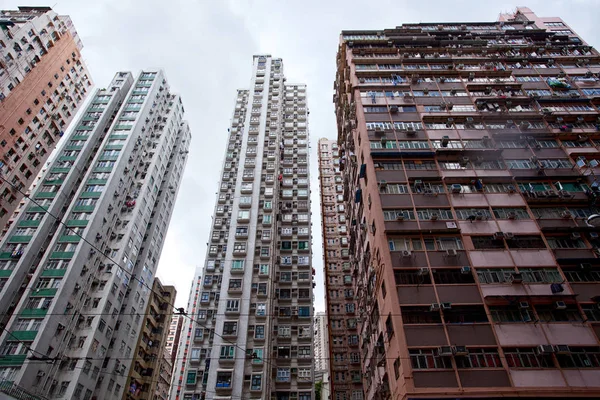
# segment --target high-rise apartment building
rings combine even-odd
[[[157,378],[157,381],[154,400],[169,400],[172,379],[173,369],[173,364],[172,359],[169,353],[165,351],[162,358],[159,362],[160,373]]]
[[[348,220],[346,214],[343,177],[340,168],[340,149],[336,141],[323,138],[318,141],[320,190],[324,263],[325,296],[327,309],[325,335],[328,346],[323,349],[324,355],[317,354],[315,363],[329,372],[330,391],[337,393],[337,397],[349,399],[360,399],[363,394],[361,371],[359,341],[357,326],[357,308],[350,258],[350,244]],[[318,357],[323,357],[328,363],[321,362]],[[320,329],[316,325],[315,330]]]
[[[139,331],[134,353],[136,356],[129,370],[127,387],[122,397],[123,400],[131,399],[150,400],[167,400],[170,386],[172,364],[165,360],[166,355],[170,357],[166,348],[166,343],[169,331],[166,326],[173,316],[173,306],[176,296],[176,290],[174,286],[163,285],[158,278],[154,278],[152,289],[149,299],[143,312],[144,321],[143,328]]]
[[[82,44],[69,17],[59,15],[49,7],[19,7],[19,10],[0,10],[0,173],[7,181],[0,181],[0,231],[4,228],[23,197],[21,191],[29,187],[68,126],[85,98],[92,83],[80,53]]]
[[[165,347],[168,353],[168,356],[171,360],[172,365],[175,365],[176,356],[179,347],[180,337],[183,325],[184,320],[184,316],[178,314],[172,316],[171,322],[169,328],[169,335],[168,335]]]
[[[600,397],[600,270],[598,226],[600,114],[598,110],[600,55],[559,18],[541,18],[526,8],[519,8],[495,22],[408,24],[378,31],[343,31],[338,53],[335,100],[346,209],[337,210],[349,220],[349,254],[353,270],[365,397],[369,399],[552,397]],[[334,373],[332,398],[338,398]]]
[[[321,374],[328,370],[329,359],[328,348],[327,316],[325,312],[317,312],[314,318],[314,356],[315,372],[320,372]]]
[[[191,292],[172,385],[172,399],[240,399],[309,400],[313,392],[313,359],[312,308],[313,274],[311,266],[311,245],[306,86],[285,83],[282,60],[260,55],[254,57],[250,90],[238,90],[230,130],[205,263],[197,273]]]
[[[180,97],[171,93],[163,71],[148,69],[134,78],[131,73],[119,72],[105,89],[96,90],[88,107],[69,134],[65,144],[0,243],[0,313],[4,317],[0,339],[0,379],[10,381],[41,396],[66,399],[121,398],[130,387],[127,377],[131,368],[148,360],[154,351],[137,350],[138,335],[147,335],[147,306],[156,292],[152,286],[168,225],[187,157],[190,134]]]

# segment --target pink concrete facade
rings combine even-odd
[[[599,146],[600,55],[558,18],[540,18],[524,7],[494,23],[408,24],[380,31],[343,31],[338,52],[335,101],[341,159],[339,168],[344,178],[344,206],[341,210],[349,224],[349,253],[355,291],[364,399],[555,397],[600,397],[600,267],[598,229],[585,221],[597,212],[598,182],[589,176],[588,167]],[[336,380],[332,377],[332,398],[336,398]]]

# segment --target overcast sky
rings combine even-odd
[[[313,213],[313,262],[318,278],[314,305],[318,311],[324,310],[322,244],[320,226],[317,162],[317,140],[321,137],[335,138],[336,130],[332,100],[336,53],[340,31],[344,29],[374,29],[391,28],[404,23],[458,21],[495,21],[500,12],[512,11],[518,4],[527,6],[540,16],[560,16],[591,45],[600,46],[600,0],[533,0],[526,4],[509,1],[467,0],[439,1],[422,0],[416,1],[389,0],[365,1],[320,0],[316,1],[216,0],[195,1],[189,0],[92,0],[61,0],[52,6],[58,13],[70,15],[84,44],[83,55],[96,86],[104,87],[118,69],[136,71],[155,66],[165,70],[172,90],[181,94],[192,133],[192,142],[187,166],[159,266],[158,275],[163,282],[177,286],[177,305],[186,306],[195,267],[203,265],[229,125],[237,89],[249,87],[253,54],[268,54],[282,58],[288,83],[306,83],[308,87],[308,104],[310,111],[312,209]],[[51,5],[37,0],[2,0],[0,8],[10,9],[20,5]]]

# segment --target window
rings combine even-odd
[[[252,374],[251,379],[251,386],[250,390],[261,390],[262,386],[262,374]]]
[[[576,347],[570,346],[570,354],[558,354],[556,355],[559,365],[563,368],[600,368],[600,347]]]
[[[508,278],[512,273],[517,272],[512,268],[477,268],[477,274],[478,278],[481,283],[503,283],[508,281]]]
[[[235,356],[235,346],[221,346],[220,353],[220,360],[233,360]]]
[[[409,349],[409,354],[411,362],[413,369],[434,369],[451,368],[451,364],[450,357],[446,356],[440,356],[437,349]]]
[[[536,305],[535,310],[538,316],[540,321],[545,322],[580,322],[582,318],[576,305],[572,304],[567,304],[567,309],[556,309],[553,304],[551,305]]]
[[[557,268],[519,268],[519,272],[522,274],[524,282],[537,283],[558,283],[563,282],[563,279]]]
[[[457,368],[501,368],[502,366],[497,349],[474,349],[470,348],[468,356],[459,356],[455,357]]]
[[[507,363],[509,368],[554,368],[554,366],[551,355],[546,355],[540,354],[538,355],[534,348],[527,347],[523,348],[507,348],[503,349]]]
[[[525,208],[493,208],[492,210],[495,218],[500,219],[531,219]]]
[[[513,323],[528,322],[532,321],[531,315],[527,309],[521,308],[514,306],[490,306],[490,313],[493,321],[496,322]]]

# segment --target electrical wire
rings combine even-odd
[[[136,277],[134,274],[130,273],[116,261],[106,254],[94,244],[82,236],[81,234],[69,227],[58,217],[49,212],[47,208],[44,207],[29,195],[25,193],[2,176],[0,176],[1,179],[10,185],[13,189],[19,192],[27,199],[42,209],[44,214],[48,214],[56,221],[93,248],[101,255],[118,267],[124,274],[128,275],[131,280],[135,280],[147,288],[165,303],[171,306],[175,310],[177,315],[181,315],[196,324],[201,325],[202,323],[189,316],[185,309],[182,307],[177,307],[173,304],[165,300],[162,294],[157,292],[151,287],[143,281]],[[242,348],[236,343],[229,340],[216,332],[212,332],[225,342],[239,349],[245,353],[246,349]],[[272,363],[267,361],[270,370],[272,367]],[[15,336],[11,332],[11,336]],[[20,339],[19,342],[23,343]]]

